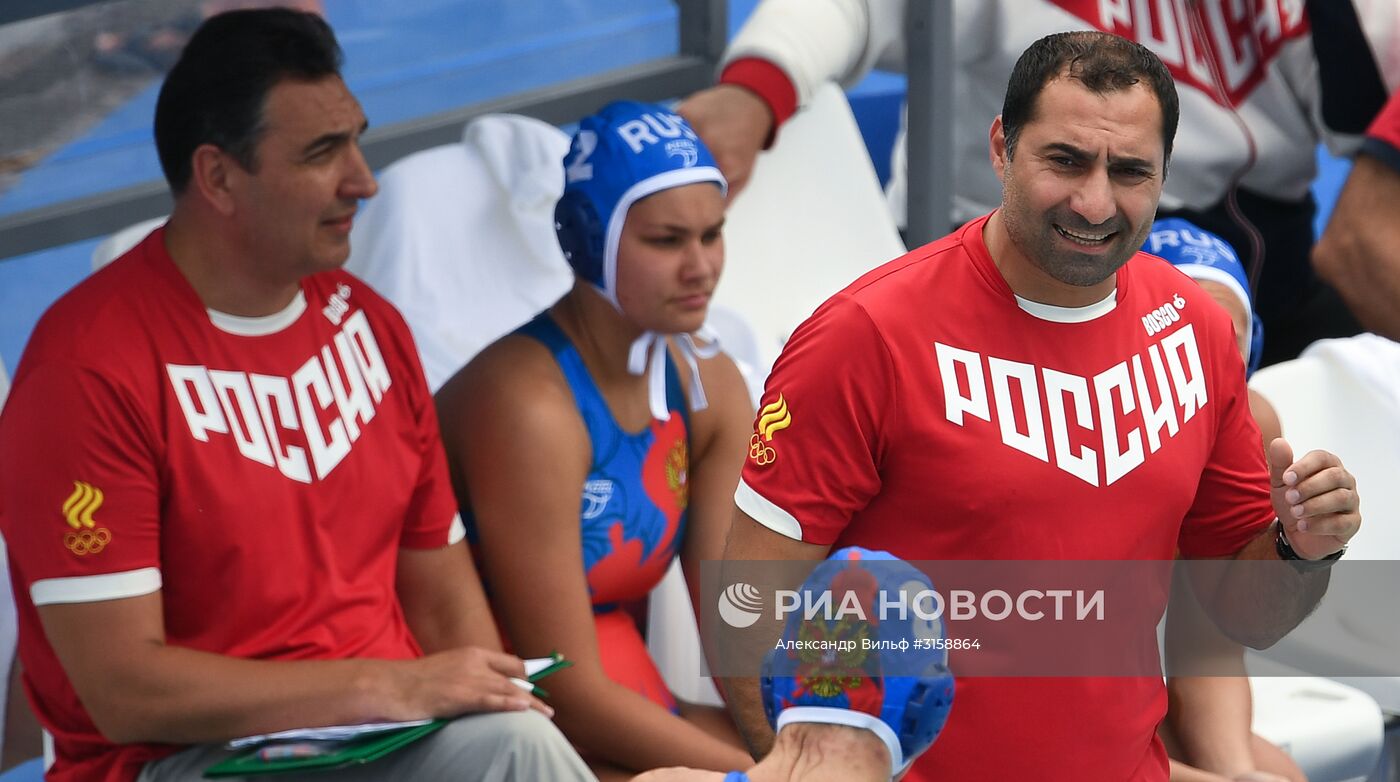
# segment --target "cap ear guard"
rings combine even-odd
[[[580,279],[599,287],[603,286],[604,240],[605,229],[594,206],[586,195],[578,191],[566,191],[557,203],[555,210],[555,228],[559,243],[565,258]]]
[[[953,702],[955,690],[954,676],[942,664],[933,666],[917,679],[906,703],[902,724],[897,733],[908,756],[915,756],[931,745],[946,724]]]

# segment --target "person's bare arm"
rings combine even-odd
[[[524,672],[519,659],[482,649],[457,649],[412,661],[355,660],[283,662],[239,659],[170,645],[165,641],[161,592],[136,597],[98,602],[43,605],[38,610],[44,631],[80,699],[103,735],[116,742],[205,743],[291,728],[449,716],[475,711],[524,709],[531,703],[507,678]]]
[[[701,628],[702,638],[706,635],[701,609],[703,601],[700,595],[702,562],[721,560],[733,516],[733,498],[747,450],[754,413],[744,380],[731,359],[722,356],[702,363],[702,378],[710,404],[707,410],[692,414],[696,435],[690,473],[690,503],[688,513],[686,538],[681,551],[682,566],[697,624]]]
[[[1362,154],[1356,160],[1321,239],[1313,248],[1312,261],[1317,272],[1338,291],[1353,313],[1366,329],[1394,340],[1400,340],[1400,256],[1395,251],[1400,245],[1400,222],[1389,218],[1400,199],[1400,173],[1373,157]]]
[[[1166,622],[1165,654],[1167,665],[1168,710],[1165,723],[1174,757],[1201,769],[1229,777],[1253,769],[1250,745],[1252,698],[1244,664],[1242,647],[1224,636],[1200,607],[1183,573],[1174,575]]]
[[[820,86],[831,81],[850,88],[880,60],[883,67],[897,67],[902,58],[906,0],[764,0],[756,6],[725,52],[720,85],[690,95],[678,108],[711,150],[730,185],[730,199],[746,186],[759,151],[774,141],[777,129],[790,113],[804,106]],[[772,67],[767,76],[738,72],[756,60]]]
[[[789,538],[767,528],[736,507],[724,551],[724,559],[738,561],[822,560],[828,555],[829,546],[810,544]],[[759,690],[757,675],[753,677],[726,677],[722,680],[729,710],[755,758],[762,758],[773,747],[774,733],[766,718]]]
[[[1252,389],[1248,389],[1248,401],[1251,414],[1259,428],[1262,436],[1262,444],[1267,450],[1267,445],[1276,439],[1282,437],[1281,423],[1273,406],[1265,397]]]
[[[397,562],[396,589],[409,627],[424,652],[431,653],[459,647],[474,646],[501,652],[501,641],[480,581],[465,542],[460,542],[435,549],[401,549]]]
[[[720,84],[693,94],[680,104],[677,110],[697,132],[713,155],[728,183],[728,197],[731,201],[746,185],[751,176],[759,153],[774,130],[774,115],[767,103],[755,93],[744,87],[730,84]]]
[[[1243,658],[1243,647],[1225,637],[1205,613],[1182,572],[1174,574],[1166,619],[1165,655],[1167,664],[1168,713],[1163,727],[1172,758],[1172,782],[1190,782],[1193,776],[1207,771],[1233,778],[1256,770],[1252,745],[1252,694]],[[1251,415],[1262,433],[1261,448],[1281,436],[1281,426],[1274,408],[1261,394],[1249,388],[1248,397]]]
[[[1169,760],[1169,782],[1231,782],[1230,778],[1196,768],[1173,758]]]
[[[1294,551],[1304,559],[1318,560],[1342,548],[1358,531],[1362,520],[1355,479],[1334,454],[1316,449],[1294,461],[1292,449],[1282,437],[1269,443],[1268,458],[1273,508]],[[1293,629],[1314,609],[1328,588],[1329,572],[1325,569],[1299,573],[1287,568],[1244,567],[1197,568],[1192,571],[1193,588],[1204,609],[1228,637],[1254,649],[1267,648]],[[1271,524],[1230,558],[1239,562],[1280,560],[1275,545],[1276,526]]]
[[[495,344],[438,392],[438,405],[455,484],[465,488],[476,520],[482,567],[489,581],[493,604],[515,650],[523,656],[543,656],[556,649],[574,663],[572,667],[550,677],[547,686],[560,730],[580,749],[596,759],[633,772],[671,764],[727,770],[741,766],[747,759],[739,748],[729,746],[647,698],[608,677],[602,663],[583,558],[580,523],[580,498],[591,462],[591,447],[575,402],[552,357],[534,342],[519,341]]]

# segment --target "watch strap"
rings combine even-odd
[[[1287,537],[1282,520],[1278,519],[1275,523],[1276,528],[1275,543],[1276,552],[1281,560],[1289,562],[1300,570],[1314,570],[1329,567],[1334,563],[1342,558],[1346,551],[1345,547],[1326,556],[1318,559],[1309,559],[1302,556],[1293,548]]]

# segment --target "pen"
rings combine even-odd
[[[510,681],[516,686],[523,690],[541,698],[548,697],[548,692],[528,681],[515,677],[511,677]]]

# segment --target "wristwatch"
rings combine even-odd
[[[1300,555],[1291,545],[1285,533],[1285,529],[1281,519],[1277,519],[1276,526],[1275,548],[1280,559],[1290,563],[1293,567],[1301,572],[1313,571],[1327,568],[1342,558],[1346,551],[1346,546],[1339,550],[1319,559],[1308,559]]]

